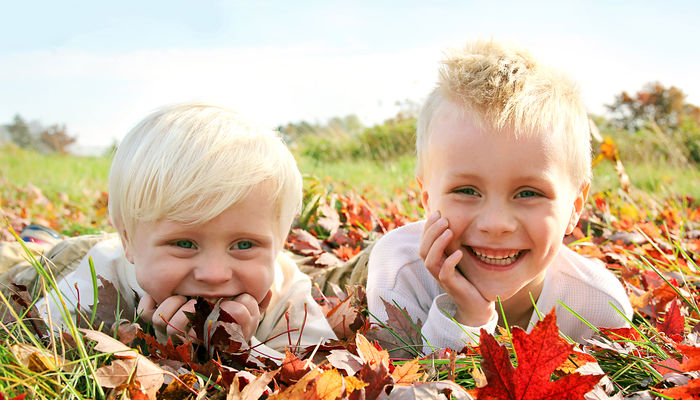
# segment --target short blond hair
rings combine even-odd
[[[509,44],[493,41],[476,41],[468,44],[462,49],[448,52],[441,66],[438,84],[425,101],[418,118],[416,147],[417,155],[417,175],[422,178],[425,161],[425,155],[430,135],[430,125],[435,112],[444,101],[450,101],[459,106],[475,120],[478,127],[500,133],[508,130],[516,135],[544,134],[563,135],[564,151],[573,183],[579,187],[591,180],[591,160],[590,131],[587,114],[576,84],[566,76],[537,62],[528,52]]]
[[[185,103],[162,108],[147,116],[130,131],[118,147],[111,166],[109,178],[109,211],[112,222],[124,241],[133,237],[135,225],[141,221],[170,220],[187,224],[204,223],[214,218],[231,206],[245,199],[253,188],[263,185],[270,188],[270,201],[277,205],[281,238],[285,238],[293,220],[301,207],[302,181],[295,160],[277,132],[252,124],[233,111],[217,106],[200,103]]]

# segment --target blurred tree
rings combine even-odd
[[[18,146],[22,148],[31,148],[36,145],[36,141],[34,137],[31,133],[28,125],[20,115],[16,114],[13,120],[13,123],[7,126],[7,130],[10,136],[10,140]]]
[[[50,152],[56,152],[62,154],[67,154],[68,152],[67,147],[76,142],[76,138],[67,134],[66,126],[62,125],[54,124],[40,134],[39,138],[42,144],[45,145]]]
[[[647,83],[644,88],[631,97],[626,91],[616,96],[614,103],[606,106],[613,114],[613,120],[617,125],[634,132],[640,130],[649,122],[653,122],[667,132],[674,131],[682,125],[686,119],[690,119],[700,124],[700,108],[694,105],[685,102],[686,95],[679,89],[673,86],[667,88],[658,82]]]

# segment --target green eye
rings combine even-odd
[[[183,248],[186,249],[193,249],[196,247],[194,243],[190,240],[179,240],[173,243],[177,247]]]
[[[525,198],[536,197],[540,195],[536,192],[531,190],[526,190],[519,192],[516,196],[516,197]]]
[[[234,245],[236,249],[241,250],[245,250],[249,249],[253,247],[253,243],[251,241],[243,240],[238,242]]]
[[[474,189],[469,187],[467,188],[462,188],[455,191],[458,193],[459,193],[471,196],[477,196],[479,195],[477,191]]]

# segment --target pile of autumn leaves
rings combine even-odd
[[[109,321],[119,296],[103,281],[97,312],[107,334],[89,328],[99,325],[82,322],[81,336],[90,346],[92,354],[105,355],[93,375],[108,397],[140,399],[181,399],[202,397],[256,399],[264,396],[270,399],[446,399],[619,399],[700,398],[700,343],[695,284],[700,253],[700,206],[692,199],[678,199],[642,209],[628,199],[596,194],[569,245],[580,253],[602,260],[624,283],[636,313],[631,329],[601,330],[586,347],[572,345],[559,336],[554,313],[547,314],[528,334],[518,328],[498,331],[494,336],[482,331],[479,346],[453,350],[440,349],[429,355],[422,354],[421,321],[412,321],[397,305],[386,303],[389,327],[377,326],[367,312],[362,287],[334,288],[335,296],[316,295],[339,340],[304,349],[291,343],[284,359],[253,358],[230,317],[221,312],[214,326],[196,315],[212,315],[217,305],[201,301],[192,322],[199,337],[186,342],[161,344],[131,321]],[[288,240],[288,249],[302,256],[308,268],[333,268],[352,258],[378,236],[417,217],[403,213],[399,203],[373,203],[358,194],[342,195],[325,193],[311,200]],[[19,364],[37,373],[47,373],[66,365],[44,349],[18,342],[11,350]],[[20,287],[12,303],[19,311],[27,302]]]

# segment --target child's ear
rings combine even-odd
[[[125,258],[132,264],[134,264],[134,260],[132,246],[127,234],[125,230],[121,230],[120,233],[120,237],[123,249],[124,249]]]
[[[416,176],[416,180],[419,186],[421,192],[421,196],[420,197],[422,206],[425,212],[426,216],[430,214],[429,197],[428,191],[427,190],[423,185],[423,181],[421,177],[420,176]]]
[[[577,224],[580,217],[583,211],[589,191],[590,187],[590,182],[586,182],[583,186],[579,192],[574,200],[572,211],[569,222],[567,226],[566,233],[567,235],[572,233]]]

